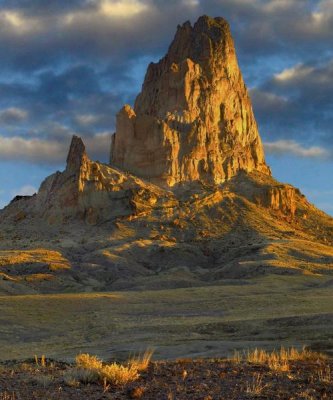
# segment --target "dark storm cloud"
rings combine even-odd
[[[268,140],[277,139],[295,139],[300,140],[310,145],[317,143],[322,145],[333,154],[333,81],[333,59],[324,64],[300,64],[284,70],[258,88],[252,90],[251,94],[256,115],[262,128],[264,138]]]
[[[101,78],[99,73],[90,67],[82,65],[70,67],[59,74],[49,70],[36,74],[33,82],[0,82],[0,107],[8,106],[0,111],[0,160],[18,159],[36,163],[48,163],[57,164],[65,160],[68,145],[73,134],[79,134],[84,140],[88,147],[91,156],[102,161],[107,161],[110,137],[115,127],[115,116],[128,97],[112,87],[120,84],[118,79],[117,85],[113,85],[112,80],[108,83],[108,90],[104,90],[100,83]],[[26,129],[22,130],[23,121]]]
[[[2,0],[1,5],[4,9],[16,10],[18,9],[23,11],[27,15],[48,15],[58,13],[62,13],[70,10],[74,10],[87,4],[87,1],[77,0],[59,0],[55,1],[35,0]]]
[[[98,79],[94,70],[93,69],[83,65],[84,66],[76,66],[67,70],[63,73],[59,74],[55,74],[52,70],[39,74],[39,85],[36,92],[39,97],[49,104],[62,107],[66,107],[70,99],[71,98],[84,97],[101,91]]]
[[[145,52],[160,50],[163,45],[163,38],[166,30],[171,31],[171,24],[162,23],[162,17],[155,8],[151,8],[143,2],[127,0],[123,9],[119,7],[113,8],[111,2],[106,1],[94,2],[82,2],[81,7],[75,7],[71,10],[60,9],[58,13],[54,13],[52,9],[45,8],[44,14],[27,14],[26,9],[16,8],[0,12],[0,49],[3,55],[1,62],[4,67],[21,71],[27,70],[32,71],[52,65],[56,66],[65,62],[83,62],[102,65],[107,61],[117,64],[123,64],[125,60],[140,56]],[[174,19],[177,10],[165,16]],[[123,15],[128,7],[128,18]]]
[[[3,65],[21,70],[42,68],[52,62],[56,64],[66,60],[80,62],[88,59],[93,63],[109,61],[120,64],[125,59],[132,59],[143,54],[157,54],[164,52],[173,35],[176,25],[188,19],[194,20],[199,14],[223,15],[230,21],[241,57],[253,57],[254,54],[267,56],[283,51],[287,54],[290,50],[305,54],[313,43],[325,49],[332,41],[333,7],[329,1],[313,2],[306,0],[273,0],[269,1],[221,0],[186,0],[168,1],[130,0],[114,1],[108,0],[90,1],[46,2],[33,0],[25,2],[6,2],[0,15],[1,25],[0,45]]]
[[[116,112],[121,106],[125,100],[121,93],[112,90],[112,81],[110,82],[109,90],[105,91],[101,86],[99,82],[99,74],[95,72],[92,68],[85,66],[75,66],[69,68],[60,74],[56,74],[51,70],[38,74],[33,84],[24,82],[16,83],[10,83],[0,82],[0,106],[9,105],[12,107],[2,111],[0,109],[0,123],[7,123],[15,118],[22,119],[23,113],[19,108],[29,111],[29,115],[37,122],[54,118],[58,121],[80,120],[76,117],[81,114],[92,113],[97,116],[96,121],[105,122],[105,127],[110,126]]]

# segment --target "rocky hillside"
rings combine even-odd
[[[179,28],[166,56],[158,63],[149,65],[142,91],[137,98],[134,109],[126,105],[117,116],[117,131],[113,138],[111,164],[90,161],[81,138],[73,137],[65,170],[52,175],[43,182],[37,194],[30,197],[16,197],[0,214],[0,293],[21,293],[174,287],[216,284],[230,278],[240,279],[267,273],[288,274],[333,274],[333,219],[310,204],[297,188],[273,180],[266,162],[251,105],[238,65],[228,24],[221,18],[201,17],[193,27],[188,22]]]

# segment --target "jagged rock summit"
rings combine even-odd
[[[137,98],[133,109],[126,104],[117,115],[116,133],[113,137],[111,153],[111,164],[129,172],[157,183],[172,186],[180,182],[197,181],[218,184],[227,180],[234,176],[241,170],[249,172],[254,170],[267,174],[271,173],[265,162],[263,148],[252,109],[251,102],[238,65],[233,41],[228,23],[222,18],[211,18],[203,15],[193,26],[188,21],[179,27],[172,43],[165,57],[155,64],[151,63],[148,68],[141,92]]]

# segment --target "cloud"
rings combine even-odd
[[[300,27],[308,26],[312,19],[313,7],[310,0],[294,1],[265,1],[255,0],[251,2],[238,0],[175,0],[166,2],[157,0],[114,0],[74,1],[60,1],[58,5],[51,4],[47,7],[39,0],[32,0],[28,2],[22,1],[6,2],[2,12],[3,30],[0,39],[0,48],[7,50],[3,52],[2,63],[18,69],[30,69],[42,68],[50,63],[61,63],[65,58],[81,62],[92,56],[101,61],[112,60],[121,62],[143,53],[159,54],[169,44],[177,24],[189,19],[193,21],[201,14],[219,15],[223,14],[231,23],[239,47],[244,56],[263,53],[267,56],[283,49],[290,49],[291,41],[295,36],[299,51],[308,51],[308,43],[297,30],[297,21]],[[19,45],[21,39],[16,34],[20,30],[25,32],[25,48]],[[319,7],[315,15],[325,14],[325,21],[331,13],[328,5],[323,13]],[[312,34],[317,34],[321,24],[317,25]],[[294,15],[299,16],[295,21]]]
[[[325,61],[299,64],[283,69],[272,76],[260,85],[250,91],[256,116],[265,141],[272,141],[272,139],[294,139],[308,146],[318,145],[333,152],[333,129],[333,59],[329,58]]]
[[[191,7],[195,7],[194,8],[199,6],[200,4],[200,0],[182,0],[183,5]]]
[[[119,20],[128,20],[150,10],[145,2],[138,0],[96,0],[88,2],[92,7],[83,8],[74,10],[66,14],[59,16],[58,21],[57,20],[59,26],[66,30],[76,29],[80,27],[87,27],[94,23],[98,31],[97,19],[101,25],[107,22],[112,22],[118,26]]]
[[[308,77],[314,71],[314,67],[307,66],[300,64],[290,68],[287,68],[278,73],[274,75],[274,78],[279,82],[287,82],[295,80],[301,80]]]
[[[8,106],[0,112],[0,124],[2,123],[1,135],[5,137],[14,137],[33,138],[54,141],[66,140],[74,134],[86,137],[93,136],[104,131],[114,131],[116,114],[123,104],[129,101],[133,101],[134,93],[122,91],[122,85],[128,85],[132,90],[139,86],[134,84],[130,77],[120,76],[116,85],[105,78],[105,71],[97,72],[91,67],[77,65],[56,73],[51,70],[47,70],[37,74],[33,83],[21,81],[13,82],[0,82],[0,107]]]
[[[3,160],[13,160],[28,161],[34,163],[53,163],[57,164],[64,161],[66,153],[66,145],[58,142],[38,139],[27,139],[20,137],[13,137],[9,138],[0,136],[0,158]]]
[[[99,133],[92,137],[88,137],[84,138],[84,143],[85,143],[88,155],[92,160],[98,160],[102,162],[109,162],[109,158],[112,132],[105,132]]]
[[[318,158],[325,159],[329,157],[329,152],[325,149],[321,147],[317,146],[308,147],[308,148],[304,147],[299,143],[293,140],[280,140],[273,142],[264,142],[264,146],[267,153],[277,155],[291,154],[298,157],[313,158]]]
[[[0,158],[2,161],[9,160],[25,161],[37,164],[52,164],[59,165],[64,164],[69,148],[71,137],[70,135],[66,135],[61,141],[46,139],[14,137],[0,137]],[[102,161],[108,161],[110,144],[111,144],[111,132],[103,132],[92,136],[83,138],[87,149],[88,155],[93,159],[98,159]]]
[[[59,0],[51,2],[45,2],[45,0],[2,0],[1,2],[3,9],[15,10],[19,9],[26,15],[31,16],[56,15],[75,9],[82,7],[86,2],[81,0]]]
[[[29,196],[34,194],[38,192],[38,189],[31,185],[23,185],[23,186],[17,189],[15,189],[11,190],[11,196],[14,197],[18,195],[21,196]]]
[[[230,22],[235,39],[239,57],[242,65],[254,65],[253,72],[248,68],[251,80],[264,75],[265,68],[269,70],[278,56],[297,62],[313,57],[314,47],[317,53],[330,51],[333,37],[333,10],[330,2],[305,0],[252,0],[171,0],[167,2],[160,0],[77,0],[50,2],[39,0],[3,0],[0,12],[12,15],[13,20],[18,19],[18,25],[28,24],[31,28],[24,35],[24,46],[22,46],[22,38],[4,24],[0,25],[0,49],[2,56],[2,68],[20,73],[27,71],[38,71],[49,68],[60,69],[67,63],[87,65],[102,68],[106,65],[121,66],[123,70],[129,70],[128,65],[144,55],[156,59],[165,52],[174,34],[176,25],[190,19],[193,23],[199,15],[204,14],[215,16],[223,14]],[[262,68],[262,73],[258,75],[258,68]]]
[[[75,116],[75,119],[78,124],[82,126],[89,126],[94,124],[98,121],[98,117],[96,115],[92,114],[81,114]]]
[[[272,92],[262,90],[255,88],[250,91],[251,98],[256,108],[262,112],[263,110],[269,112],[273,110],[278,110],[280,111],[286,107],[288,107],[288,98],[286,97],[280,96]]]
[[[141,1],[137,0],[100,0],[98,6],[98,14],[109,17],[114,18],[129,18],[148,10],[148,5]]]
[[[320,63],[313,62],[306,64],[301,63],[286,69],[274,75],[271,84],[277,88],[283,89],[287,84],[287,87],[292,87],[302,86],[306,89],[307,88],[315,89],[316,87],[322,89],[326,87],[328,89],[333,89],[333,84],[332,80],[333,74],[333,58]]]
[[[36,33],[42,30],[42,21],[38,19],[31,17],[26,17],[19,11],[4,10],[0,12],[0,22],[2,30],[6,30],[8,35],[8,33],[11,33],[14,35],[20,35],[27,34]]]
[[[8,108],[4,110],[0,110],[0,124],[9,125],[10,125],[22,122],[22,121],[26,120],[26,119],[28,115],[27,111],[19,108],[11,107],[13,108]]]

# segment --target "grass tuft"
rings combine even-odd
[[[78,368],[88,369],[93,370],[99,370],[103,367],[102,361],[95,356],[92,356],[88,354],[81,354],[77,355],[75,360]]]
[[[291,361],[323,361],[327,359],[325,355],[320,353],[314,352],[304,347],[301,351],[294,348],[286,349],[282,347],[279,351],[268,352],[262,349],[256,349],[247,351],[243,356],[239,351],[235,351],[233,356],[231,360],[237,363],[239,363],[243,361],[251,363],[260,364],[267,364],[270,369],[274,371],[285,372],[289,371],[290,368],[289,363]]]
[[[105,364],[97,357],[86,354],[81,354],[76,357],[76,367],[66,372],[64,378],[65,383],[70,386],[75,386],[77,382],[90,383],[101,381],[104,385],[108,384],[117,385],[123,385],[136,380],[139,376],[139,372],[147,369],[153,353],[153,351],[149,349],[143,355],[130,359],[127,363],[127,365],[122,365],[117,363]]]
[[[64,372],[63,377],[64,382],[67,386],[76,388],[80,386],[80,382],[82,381],[82,376],[79,370],[80,369],[74,368],[70,369],[68,369],[68,370]]]
[[[261,374],[257,373],[255,374],[254,375],[252,381],[249,383],[248,381],[246,388],[246,393],[256,396],[262,394],[262,392],[267,385],[263,384],[262,379],[263,381],[263,377]]]
[[[46,366],[46,359],[45,355],[42,355],[40,359],[39,359],[37,355],[34,356],[36,367],[40,367],[45,368]]]
[[[131,358],[128,363],[129,366],[134,367],[139,371],[143,371],[147,369],[151,360],[154,350],[152,349],[147,349],[143,354],[136,357]]]
[[[15,395],[15,393],[1,392],[0,393],[0,400],[15,400],[18,398]]]
[[[125,366],[115,363],[111,363],[113,364],[105,365],[100,371],[100,376],[108,382],[108,383],[116,385],[123,385],[136,380],[140,377],[137,368],[134,366]]]
[[[329,384],[333,382],[332,373],[332,372],[329,365],[328,365],[318,370],[318,378],[320,382]]]

